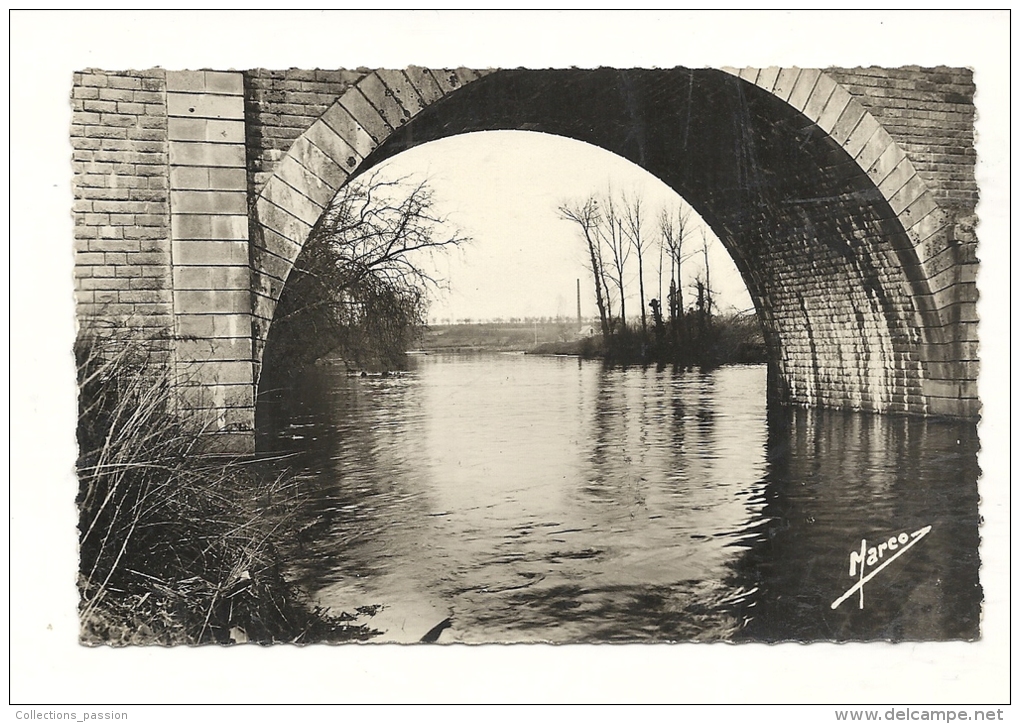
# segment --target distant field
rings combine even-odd
[[[538,345],[554,342],[566,342],[577,338],[578,327],[576,323],[551,322],[553,323],[491,323],[436,325],[430,326],[424,334],[421,349],[429,351],[529,351]]]

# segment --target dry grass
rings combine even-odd
[[[299,479],[268,475],[257,464],[204,457],[195,450],[203,429],[175,408],[170,372],[144,344],[85,332],[75,345],[80,391],[78,438],[80,565],[79,571],[81,640],[90,645],[337,641],[369,638],[371,630],[350,624],[348,616],[331,617],[306,605],[283,577],[277,552],[289,532],[288,521],[300,498]]]

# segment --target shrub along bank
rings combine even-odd
[[[158,364],[145,345],[86,332],[78,338],[75,348],[80,394],[78,425],[80,638],[90,645],[307,642],[361,640],[375,633],[349,615],[332,616],[310,605],[285,578],[279,552],[289,539],[289,519],[301,498],[300,479],[270,474],[252,461],[225,461],[198,453],[201,428],[174,409],[169,372]]]

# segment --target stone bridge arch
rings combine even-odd
[[[906,153],[868,109],[829,74],[813,69],[526,71],[430,71],[412,68],[405,71],[379,70],[364,75],[299,136],[255,197],[253,223],[254,336],[256,366],[288,271],[313,225],[342,183],[369,167],[416,144],[474,130],[527,129],[567,136],[598,145],[642,165],[683,195],[711,225],[735,258],[763,322],[774,372],[772,390],[782,403],[901,413],[974,416],[976,402],[959,389],[954,314],[959,313],[952,217],[940,204]]]
[[[400,71],[84,71],[75,75],[72,97],[76,292],[80,316],[107,320],[151,338],[181,373],[181,405],[206,412],[223,448],[245,450],[253,446],[254,404],[264,345],[281,291],[309,232],[334,194],[349,178],[414,145],[469,131],[515,129],[561,135],[600,146],[649,170],[691,203],[725,243],[744,279],[763,324],[770,353],[770,389],[780,403],[974,419],[978,416],[975,206],[972,81],[969,70],[949,68],[572,70],[433,70],[410,68]]]

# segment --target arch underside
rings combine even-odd
[[[526,130],[560,135],[596,145],[642,166],[681,194],[711,226],[732,255],[754,301],[765,332],[772,367],[773,393],[781,403],[889,412],[930,413],[922,385],[933,349],[940,348],[942,327],[914,248],[899,218],[871,178],[831,136],[798,111],[769,92],[719,70],[606,71],[500,71],[474,81],[427,106],[389,135],[355,168],[357,174],[408,148],[445,137],[484,130]]]

